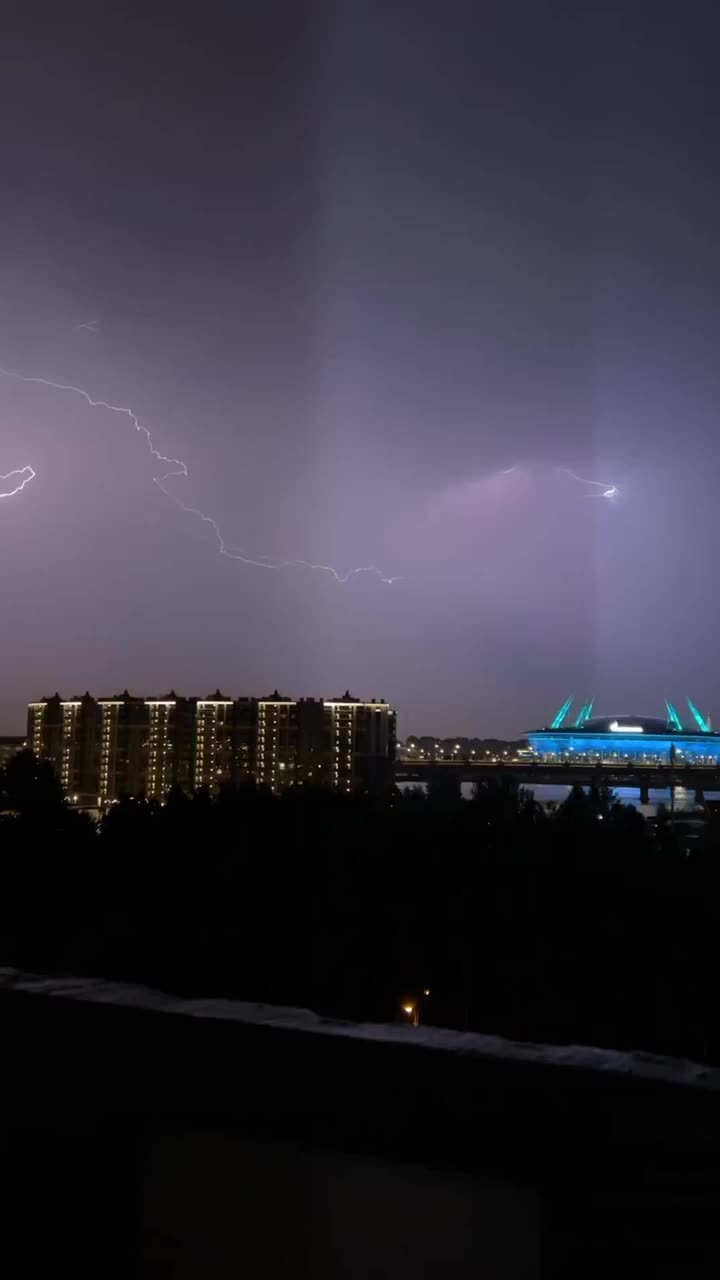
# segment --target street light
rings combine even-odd
[[[410,998],[403,1002],[400,1007],[402,1012],[415,1028],[420,1025],[420,1012],[421,998],[426,998],[430,996],[430,988],[424,988],[422,992],[422,997],[416,998]]]

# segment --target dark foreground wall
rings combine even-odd
[[[339,1026],[295,1020],[208,1018],[7,990],[0,993],[3,1062],[2,1181],[3,1275],[35,1274],[40,1267],[93,1276],[224,1277],[469,1277],[597,1276],[633,1266],[640,1275],[718,1276],[720,1093],[715,1073],[657,1070],[634,1075],[576,1065],[487,1051],[481,1037]]]

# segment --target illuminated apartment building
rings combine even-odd
[[[334,782],[334,760],[332,751],[330,727],[326,705],[319,699],[308,698],[299,700],[297,713],[298,727],[298,745],[295,770],[295,782],[309,784],[315,786],[332,786]]]
[[[173,766],[173,737],[172,726],[176,704],[174,699],[145,699],[148,718],[147,763],[145,795],[149,798],[160,798],[168,792],[172,784]]]
[[[94,803],[98,761],[98,710],[96,700],[88,693],[80,697],[65,700],[58,694],[31,704],[28,709],[28,746],[38,757],[49,760],[53,765],[65,792],[75,804],[85,805]]]
[[[223,784],[251,778],[277,792],[289,786],[307,784],[329,786],[348,791],[357,786],[380,787],[391,781],[395,752],[395,713],[385,702],[363,702],[347,694],[328,703],[315,698],[294,699],[275,693],[263,699],[226,697],[218,691],[205,699],[182,698],[173,692],[162,698],[133,697],[127,692],[97,701],[89,695],[66,701],[57,694],[29,705],[27,744],[38,757],[51,760],[67,796],[76,804],[103,807],[127,795],[161,800],[176,786],[188,792],[203,789],[217,791]]]
[[[254,777],[258,720],[258,704],[256,699],[251,697],[242,697],[235,700],[233,714],[233,751],[232,782],[240,783]]]
[[[82,697],[62,703],[63,719],[63,753],[60,778],[64,790],[74,803],[85,806],[95,803],[98,765],[98,743],[99,711],[97,701],[87,692]]]
[[[219,690],[208,698],[197,702],[195,726],[195,743],[193,784],[195,790],[206,789],[213,791],[223,782],[231,779],[234,774],[234,716],[235,704],[232,699],[224,697]]]
[[[365,702],[352,697],[348,690],[341,698],[323,703],[329,723],[329,735],[332,760],[332,785],[340,790],[349,791],[358,786],[378,787],[391,784],[392,780],[396,741],[396,713],[389,705],[381,701]]]
[[[365,702],[351,697],[349,692],[336,700],[292,699],[280,696],[277,692],[259,702],[256,757],[256,780],[277,791],[294,784],[328,785],[347,792],[358,786],[378,787],[391,784],[395,757],[396,713],[385,702]]]
[[[275,691],[273,695],[258,702],[257,719],[255,776],[258,783],[280,791],[292,785],[310,784],[333,786],[333,761],[327,712],[322,700],[312,698],[292,699],[283,697]]]
[[[193,787],[195,750],[196,700],[177,696],[173,691],[164,698],[145,699],[148,720],[146,781],[145,794],[148,798],[163,799],[174,785],[187,790]]]
[[[28,717],[27,740],[29,749],[40,759],[48,759],[59,775],[62,760],[63,724],[62,698],[57,693],[51,697],[45,697],[36,702],[30,703],[28,709]]]
[[[226,697],[219,691],[205,699],[198,700],[195,721],[193,786],[195,790],[203,788],[216,791],[226,782],[240,783],[255,776],[258,717],[256,699],[243,697],[234,700]]]
[[[99,700],[100,716],[100,732],[97,801],[101,806],[123,796],[144,796],[146,792],[149,732],[149,715],[145,699],[131,696],[126,689],[122,695]]]
[[[284,697],[276,690],[269,697],[259,700],[257,706],[257,733],[255,747],[255,777],[259,784],[269,786],[274,790],[281,789],[294,781],[298,741],[298,701]]]

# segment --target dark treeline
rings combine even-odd
[[[0,779],[0,963],[49,972],[69,972],[123,978],[182,992],[302,1006],[348,1018],[395,1019],[402,1000],[422,998],[423,1021],[523,1038],[643,1048],[720,1062],[720,1028],[716,1000],[720,911],[720,831],[709,823],[690,855],[668,819],[653,825],[606,793],[576,791],[553,813],[546,813],[510,781],[479,786],[472,802],[450,792],[344,796],[298,789],[277,797],[250,786],[217,796],[172,794],[164,805],[128,799],[115,805],[99,825],[67,807],[52,769],[27,753],[10,761]]]

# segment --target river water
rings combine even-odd
[[[669,809],[671,802],[670,789],[649,789],[649,804],[641,804],[639,789],[631,787],[613,787],[612,792],[620,803],[634,805],[644,816],[653,817],[662,803]],[[565,785],[538,785],[522,787],[523,789],[532,792],[538,802],[544,805],[562,803],[568,796],[572,787]],[[695,791],[678,786],[675,790],[675,810],[689,812],[695,808]],[[465,799],[472,798],[474,783],[462,783],[461,790]],[[720,792],[706,792],[706,799],[720,799]],[[422,784],[410,783],[398,783],[401,790]]]

